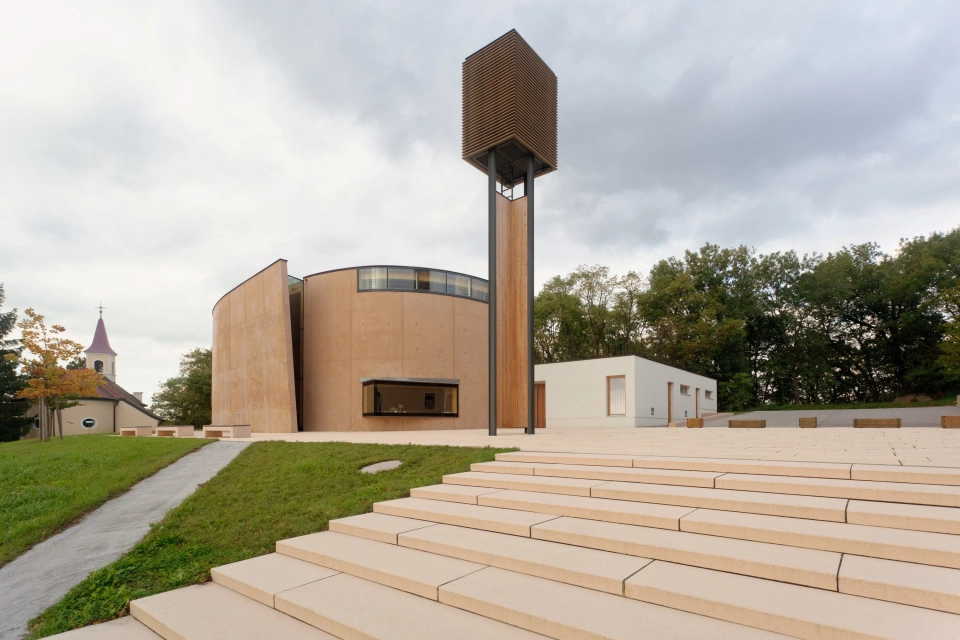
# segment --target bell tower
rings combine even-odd
[[[489,340],[489,435],[496,435],[498,427],[522,428],[531,435],[535,430],[533,307],[534,293],[534,179],[557,169],[557,77],[516,30],[512,30],[465,59],[462,68],[462,158],[488,177]]]
[[[87,368],[96,370],[112,382],[116,383],[116,353],[110,346],[102,315],[104,308],[102,304],[98,307],[100,314],[91,346],[85,350]]]

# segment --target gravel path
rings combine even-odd
[[[249,443],[219,441],[190,453],[134,486],[131,490],[107,502],[73,526],[35,546],[0,569],[0,640],[16,640],[25,636],[28,621],[60,600],[70,589],[81,581],[91,572],[112,562],[129,550],[147,534],[150,524],[161,520],[166,512],[179,504],[238,455]]]

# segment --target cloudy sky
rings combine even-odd
[[[211,308],[222,294],[278,257],[287,258],[293,275],[367,263],[413,264],[486,274],[485,178],[460,159],[460,65],[464,57],[511,28],[517,28],[559,77],[559,171],[537,181],[536,283],[585,263],[646,272],[655,261],[709,243],[822,253],[869,240],[892,252],[900,239],[960,225],[960,6],[955,0],[912,2],[670,2],[468,2],[252,1],[63,2],[0,0],[0,280],[6,287],[8,307],[33,307],[89,345],[100,301],[118,362],[118,383],[148,395],[176,371],[180,353],[211,342]]]

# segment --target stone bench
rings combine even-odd
[[[817,417],[799,417],[799,428],[817,428]]]
[[[960,428],[960,416],[941,416],[941,428]]]
[[[136,427],[125,427],[120,429],[120,436],[152,436],[153,427],[149,426],[138,426]]]
[[[251,429],[250,425],[207,425],[202,427],[203,437],[224,438],[251,438]]]
[[[766,419],[756,420],[736,420],[732,419],[728,421],[728,428],[766,428]]]
[[[194,428],[191,424],[184,426],[158,426],[156,429],[156,437],[176,437],[180,438],[187,437],[194,437]]]
[[[853,428],[901,428],[901,418],[861,418],[853,420]]]
[[[704,425],[704,418],[688,418],[686,426],[689,428],[702,428]]]

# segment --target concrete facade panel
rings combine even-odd
[[[307,276],[304,287],[303,368],[304,430],[331,431],[366,431],[483,428],[487,420],[486,370],[487,366],[487,304],[478,301],[424,292],[358,291],[356,268]],[[363,417],[361,378],[414,377],[461,379],[459,417]],[[464,402],[465,393],[471,396]]]
[[[297,430],[293,366],[293,358],[286,262],[281,260],[274,263],[227,294],[218,302],[213,311],[213,424],[250,424],[253,432],[289,432]]]

